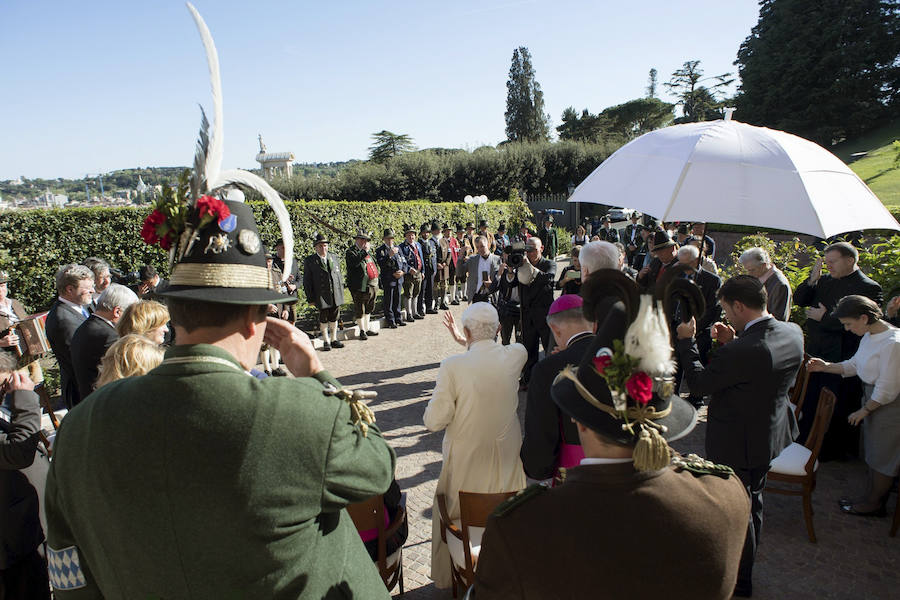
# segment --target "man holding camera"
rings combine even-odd
[[[518,287],[520,299],[523,342],[528,352],[528,359],[522,372],[522,387],[527,388],[532,368],[538,361],[539,354],[538,343],[542,343],[545,353],[549,351],[551,334],[546,319],[549,308],[553,301],[553,290],[556,273],[556,261],[542,257],[543,246],[540,238],[532,237],[525,243],[525,259],[506,277],[518,279]]]
[[[490,287],[496,281],[500,267],[500,257],[490,252],[488,240],[480,235],[475,238],[475,254],[469,257],[465,265],[467,276],[466,297],[469,303],[486,300],[490,294]]]

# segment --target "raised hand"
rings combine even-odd
[[[314,375],[324,369],[309,337],[290,323],[276,318],[267,317],[264,342],[276,348],[281,354],[285,364],[292,374],[298,377],[305,377]]]

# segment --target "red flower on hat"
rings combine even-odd
[[[230,210],[222,200],[209,196],[202,196],[196,201],[195,206],[200,222],[201,229],[206,224],[214,220],[218,222],[225,219],[231,215]]]
[[[648,404],[652,396],[653,381],[646,373],[639,371],[631,375],[631,377],[626,381],[625,386],[627,392],[634,400],[642,405]]]
[[[605,355],[596,356],[592,359],[595,368],[600,375],[603,375],[606,368],[610,365],[612,361],[612,357],[604,354]]]
[[[145,220],[141,232],[141,236],[147,244],[152,245],[160,243],[160,239],[157,228],[159,226],[165,224],[166,218],[160,211],[154,209]]]

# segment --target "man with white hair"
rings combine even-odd
[[[98,376],[100,362],[107,350],[119,337],[116,329],[116,325],[127,307],[139,301],[134,291],[125,286],[112,283],[97,298],[95,312],[80,325],[73,335],[70,348],[73,367],[79,393],[79,402],[92,392],[94,384]]]
[[[767,251],[760,247],[753,247],[744,251],[740,256],[739,261],[748,274],[760,280],[763,284],[767,293],[767,310],[772,316],[781,321],[788,321],[790,316],[792,300],[792,292],[790,284],[783,272],[774,266]]]
[[[431,576],[437,588],[447,588],[451,586],[450,552],[446,543],[441,541],[440,514],[437,497],[443,495],[450,520],[460,518],[458,494],[460,490],[483,493],[495,493],[518,490],[525,487],[526,480],[519,454],[522,437],[516,410],[518,405],[517,380],[527,357],[526,349],[518,342],[503,346],[495,340],[499,326],[497,310],[487,302],[477,302],[468,307],[461,316],[463,332],[458,331],[451,312],[444,313],[444,322],[456,341],[468,348],[466,352],[444,359],[441,363],[434,390],[423,417],[425,426],[432,431],[446,430],[442,445],[443,464],[437,485],[432,515],[433,526]]]
[[[56,274],[56,286],[59,296],[46,317],[46,336],[59,365],[62,395],[67,408],[72,408],[79,400],[78,388],[72,364],[70,346],[72,338],[76,330],[90,315],[88,308],[93,299],[95,276],[89,268],[82,265],[68,264],[59,268]]]
[[[619,269],[619,259],[620,253],[618,248],[612,243],[605,241],[594,241],[585,245],[580,252],[579,259],[581,265],[582,277],[583,282],[591,272],[595,272],[601,269]]]

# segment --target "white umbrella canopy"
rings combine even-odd
[[[697,221],[766,227],[808,234],[823,238],[850,231],[869,229],[900,229],[900,225],[863,181],[838,158],[815,143],[785,132],[758,127],[728,119],[672,126],[647,133],[620,148],[598,167],[576,189],[568,201],[597,203],[634,208],[665,221]]]

